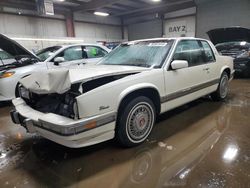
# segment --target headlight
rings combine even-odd
[[[12,76],[16,73],[14,72],[5,72],[1,74],[0,75],[0,79],[5,78],[7,78]]]
[[[28,90],[25,88],[21,86],[20,88],[19,86],[19,93],[20,97],[27,99],[30,99],[30,94],[29,90]]]

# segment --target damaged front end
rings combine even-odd
[[[76,120],[80,118],[80,116],[78,112],[77,97],[83,95],[83,94],[102,86],[115,81],[131,75],[136,74],[137,73],[126,73],[124,74],[116,75],[112,75],[100,77],[83,82],[72,84],[69,89],[64,92],[60,94],[59,93],[55,93],[35,92],[37,93],[31,91],[21,84],[19,85],[18,90],[18,94],[26,103],[29,106],[33,109],[43,113],[51,113]],[[39,87],[42,87],[38,82]]]
[[[105,87],[106,85],[128,76],[139,73],[141,71],[126,71],[117,73],[106,69],[108,73],[104,74],[94,75],[90,71],[76,70],[56,70],[45,72],[34,73],[27,77],[21,79],[17,91],[17,98],[12,101],[14,108],[10,113],[12,120],[15,124],[21,124],[30,133],[37,133],[43,137],[68,147],[75,148],[96,144],[113,138],[115,133],[116,111],[104,111],[100,114],[91,114],[86,116],[87,112],[80,113],[78,110],[81,96],[90,92],[98,88]],[[98,103],[96,107],[100,107]]]
[[[78,85],[73,85],[70,90],[65,93],[61,94],[53,93],[55,94],[38,94],[30,92],[30,91],[23,86],[19,84],[18,93],[19,97],[20,97],[25,101],[27,105],[36,110],[43,113],[51,113],[63,116],[68,118],[75,119],[79,119],[77,103],[76,98],[78,96],[82,94],[74,87]]]

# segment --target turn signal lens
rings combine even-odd
[[[5,72],[1,74],[0,75],[0,79],[3,78],[7,78],[12,76],[16,73],[14,72]]]
[[[83,127],[86,129],[91,129],[96,128],[97,125],[96,122],[92,122],[87,124]]]

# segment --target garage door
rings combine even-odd
[[[172,19],[167,19],[164,24],[164,29],[165,37],[179,37],[183,36],[190,37],[195,37],[195,16],[187,16],[189,17],[184,17]]]

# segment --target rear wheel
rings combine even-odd
[[[149,98],[141,96],[136,98],[127,104],[118,117],[118,122],[116,130],[116,138],[117,140],[122,146],[129,147],[135,146],[140,144],[145,141],[151,132],[154,125],[156,116],[156,112],[155,107],[153,103]]]
[[[225,72],[223,72],[221,77],[219,85],[216,91],[217,92],[212,93],[211,96],[213,100],[218,101],[224,100],[227,96],[229,91],[229,78],[227,73]]]

